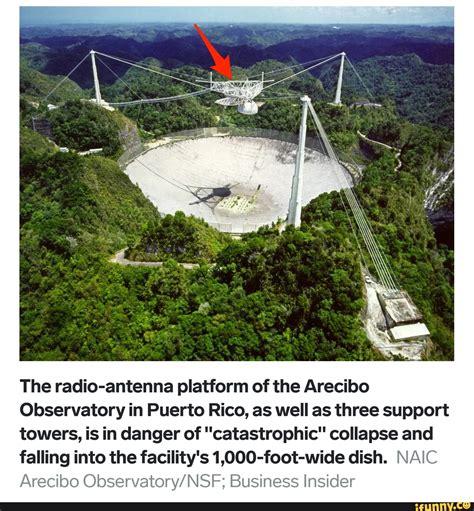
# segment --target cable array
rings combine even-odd
[[[176,101],[209,93],[211,89],[205,89],[205,90],[173,96],[160,98],[153,98],[143,99],[121,102],[115,102],[107,103],[111,106],[125,106],[129,105],[150,104]]]
[[[173,76],[171,71],[165,73],[162,69],[152,65],[146,65],[121,57],[117,57],[96,51],[95,54],[99,62],[103,65],[119,80],[128,88],[137,99],[130,101],[125,101],[109,103],[112,106],[120,106],[161,103],[176,101],[200,95],[209,92],[214,89],[189,80],[195,78],[187,73],[181,72],[173,72],[190,79],[186,79],[179,76]],[[99,55],[117,62],[140,69],[201,89],[200,91],[159,98],[145,98],[141,97],[105,62],[99,56]],[[303,69],[281,79],[260,88],[262,92],[269,88],[282,83],[304,73],[330,62],[339,57],[346,56],[343,52],[326,57],[323,57],[302,63],[299,63],[266,73],[268,75],[279,73],[309,64],[312,65]],[[45,100],[83,63],[90,54],[89,52],[45,97]],[[371,93],[350,60],[346,57],[348,62],[358,79],[366,90],[370,97],[373,97]],[[268,97],[268,99],[283,99],[296,97],[292,93],[285,96],[275,97],[279,93],[276,91],[273,97]],[[226,82],[216,82],[219,83],[228,83]]]
[[[338,57],[342,56],[342,53],[340,53],[329,57],[322,61],[306,68],[291,75],[282,79],[276,81],[262,88],[264,89],[261,90],[265,90],[278,84],[295,77],[303,73],[311,70],[322,65],[331,61]]]
[[[356,76],[368,94],[373,100],[373,96],[371,92],[363,80],[358,72],[355,67],[346,55],[346,59],[349,63]]]
[[[196,87],[205,89],[205,87],[195,82],[192,82],[188,80],[173,76],[160,70],[154,66],[145,66],[126,59],[113,56],[99,52],[96,52],[97,55],[100,55],[125,64],[148,71],[171,79],[177,81]]]
[[[375,268],[381,284],[390,292],[396,293],[400,290],[400,286],[388,262],[382,252],[376,240],[366,215],[353,189],[341,167],[340,163],[311,102],[310,101],[309,106],[311,117],[320,136],[328,157],[333,161],[334,170],[337,178],[363,239],[368,252]]]
[[[44,98],[45,101],[65,80],[69,78],[69,77],[85,60],[89,55],[88,53],[68,74],[56,84],[53,88]]]
[[[132,93],[134,95],[140,99],[138,100],[143,100],[146,98],[143,98],[134,91],[116,72],[101,59],[97,56],[97,60],[103,64],[113,75],[129,89]]]
[[[334,55],[322,57],[317,59],[315,59],[301,63],[298,63],[293,65],[285,66],[282,68],[271,71],[265,72],[265,76],[269,75],[282,73],[286,71],[294,68],[303,66],[309,64],[315,63],[330,58],[340,56],[340,54],[334,54]],[[248,79],[251,79],[256,78],[261,76],[261,73],[248,77]]]

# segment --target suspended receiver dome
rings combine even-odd
[[[238,108],[238,112],[247,115],[253,115],[257,114],[258,110],[258,108],[257,104],[253,101],[247,101],[238,105],[237,110]]]
[[[251,100],[243,100],[239,98],[231,97],[226,97],[215,101],[215,103],[226,107],[231,106],[237,106],[238,112],[247,115],[255,115],[258,111],[258,104]],[[262,102],[260,106],[264,103]]]

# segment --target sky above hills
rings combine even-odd
[[[361,23],[368,24],[399,24],[454,25],[454,7],[448,7],[20,7],[20,25],[24,27],[29,26],[88,23],[108,24],[113,23],[135,23],[155,22],[169,23],[176,22],[195,23],[285,23],[326,24]]]

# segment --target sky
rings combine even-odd
[[[454,25],[454,7],[287,7],[280,7],[20,7],[20,23],[22,27],[54,24],[103,23],[180,22],[199,23],[295,23],[320,24],[362,23],[405,24],[419,24]]]

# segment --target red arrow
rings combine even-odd
[[[214,66],[211,66],[211,69],[213,69],[220,74],[224,75],[227,79],[232,79],[232,73],[229,54],[224,58],[223,58],[208,39],[197,24],[193,24],[204,43],[214,61]]]

